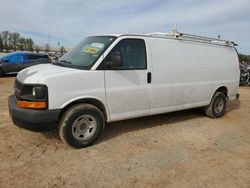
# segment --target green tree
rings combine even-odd
[[[3,50],[4,49],[3,45],[2,34],[0,32],[0,50]]]
[[[239,57],[239,61],[241,62],[245,61],[243,62],[247,62],[248,59],[246,55],[240,54],[237,56]]]
[[[16,51],[17,49],[20,38],[20,34],[15,32],[14,33],[10,33],[9,36],[9,45],[10,49],[12,49]]]
[[[6,51],[7,50],[9,49],[8,42],[9,35],[9,31],[3,31],[2,34],[3,47]]]
[[[31,38],[27,38],[26,41],[26,47],[27,49],[25,50],[32,51],[33,51],[34,43],[32,39]]]
[[[12,42],[14,40],[12,39],[13,37],[11,32],[10,31],[8,35],[7,42],[8,50],[12,50],[13,48]]]
[[[22,50],[22,51],[27,49],[26,46],[26,39],[22,37],[19,39],[19,41],[18,45],[20,50]]]

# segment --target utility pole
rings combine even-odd
[[[48,33],[48,44],[50,47],[50,35]]]

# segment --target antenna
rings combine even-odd
[[[50,36],[48,32],[48,44],[50,47]]]

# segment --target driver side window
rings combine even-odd
[[[114,47],[101,64],[99,68],[99,69],[104,70],[142,70],[147,68],[146,61],[146,51],[145,44],[144,40],[140,39],[126,39],[122,40]],[[111,54],[119,54],[121,57],[122,65],[118,67],[114,67],[110,66],[111,62]]]
[[[16,54],[11,56],[10,56],[9,60],[11,60],[9,61],[15,63],[22,62],[23,58],[24,57],[20,54]]]

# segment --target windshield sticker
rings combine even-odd
[[[92,54],[96,54],[98,50],[99,49],[95,48],[88,47],[84,49],[84,52]]]
[[[105,45],[102,43],[95,42],[90,44],[89,44],[83,48],[83,52],[93,54],[95,54],[99,51],[103,49]]]

